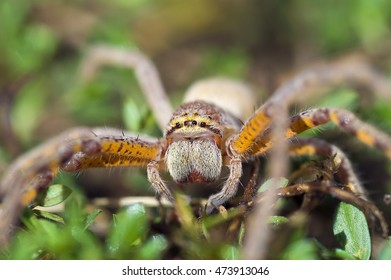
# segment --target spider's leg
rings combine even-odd
[[[239,132],[228,142],[228,149],[232,154],[237,155],[245,155],[249,153],[251,148],[254,144],[256,140],[269,126],[271,122],[271,116],[268,110],[269,106],[264,105],[259,108],[253,115],[243,126]]]
[[[129,166],[133,167],[140,166],[147,166],[148,179],[155,190],[158,197],[163,196],[172,202],[174,200],[171,192],[161,178],[159,172],[162,167],[162,163],[157,161],[160,157],[160,144],[155,140],[149,139],[149,141],[142,140],[147,137],[134,136],[130,137],[128,133],[123,132],[114,134],[114,132],[120,132],[110,130],[110,135],[104,134],[105,130],[103,129],[102,131],[94,129],[94,132],[99,139],[101,149],[99,153],[92,155],[87,155],[81,152],[74,155],[63,167],[63,171],[76,171],[82,169],[94,167],[115,167],[120,166],[125,167]]]
[[[388,238],[388,226],[386,221],[382,213],[374,204],[367,200],[363,198],[359,197],[355,194],[347,190],[344,190],[333,185],[328,182],[317,182],[313,183],[305,183],[295,184],[278,190],[278,196],[284,197],[288,197],[295,196],[312,192],[318,192],[327,194],[335,197],[340,200],[354,205],[361,210],[365,215],[369,224],[373,227],[375,218],[379,221],[382,231],[382,235],[386,238]]]
[[[274,152],[271,154],[268,166],[268,176],[276,178],[282,176],[286,176],[288,159],[287,160],[288,146],[284,139],[284,131],[288,124],[288,109],[291,105],[307,101],[316,95],[324,94],[330,91],[330,89],[346,85],[351,86],[356,89],[364,89],[373,93],[387,100],[391,100],[391,85],[387,79],[363,63],[355,63],[343,62],[345,63],[326,64],[321,67],[314,68],[306,70],[298,74],[278,88],[267,102],[254,113],[252,117],[248,120],[241,131],[234,138],[230,149],[246,157],[246,154],[251,156],[254,151],[252,148],[256,137],[260,136],[263,131],[257,127],[265,128],[271,123],[273,123]],[[262,204],[256,212],[254,220],[254,225],[250,226],[248,233],[248,240],[243,250],[245,258],[263,258],[266,251],[264,245],[269,237],[267,229],[267,217],[274,214],[271,206],[276,199],[275,191],[271,191],[267,197],[266,202]],[[275,183],[272,190],[277,188]],[[262,233],[262,237],[260,238],[258,233]]]
[[[120,166],[136,166],[145,165],[150,161],[159,159],[161,150],[161,146],[159,141],[147,141],[140,137],[130,137],[125,134],[120,136],[106,135],[100,133],[105,129],[97,129],[98,134],[87,128],[77,128],[65,132],[60,135],[49,140],[28,153],[22,156],[11,165],[0,184],[0,194],[2,195],[3,209],[0,213],[0,235],[9,229],[14,222],[21,208],[31,203],[35,198],[40,188],[48,187],[52,179],[59,170],[70,171],[74,171],[91,167]]]
[[[174,199],[174,198],[171,192],[167,187],[161,178],[159,174],[159,166],[157,162],[155,161],[151,161],[148,165],[147,167],[148,179],[150,183],[151,183],[157,194],[158,198],[163,195],[163,196],[173,203]]]
[[[314,156],[319,156],[324,157],[330,159],[332,166],[330,171],[335,173],[339,181],[343,184],[342,188],[355,194],[363,199],[367,199],[366,196],[366,192],[353,170],[353,168],[350,162],[345,153],[335,146],[325,141],[320,139],[308,138],[298,138],[291,142],[289,148],[289,154],[293,156],[299,156],[303,155]]]
[[[25,193],[27,197],[35,197],[31,194],[37,190],[36,189],[28,187],[35,177],[39,176],[42,174],[51,174],[52,178],[57,173],[60,167],[70,160],[75,153],[80,152],[87,154],[95,154],[99,148],[95,141],[94,136],[89,129],[83,128],[76,128],[65,132],[51,139],[18,158],[9,168],[2,179],[0,186],[0,195],[4,196],[14,191],[22,194]],[[20,182],[20,184],[13,183],[15,181]],[[28,194],[30,190],[32,193]],[[27,199],[21,199],[23,200],[27,201]]]
[[[227,201],[235,195],[237,191],[240,178],[242,174],[242,162],[240,156],[235,156],[230,159],[229,170],[230,168],[230,173],[228,178],[220,192],[217,193],[209,197],[207,204],[205,209],[207,214],[210,214],[217,207],[221,205]]]
[[[151,161],[159,158],[160,152],[160,143],[157,141],[152,142],[143,140],[142,137],[115,136],[109,135],[95,135],[95,141],[99,146],[99,150],[93,154],[88,154],[81,152],[76,153],[66,162],[61,166],[62,170],[69,172],[77,171],[77,170],[95,167],[133,167],[146,166]]]
[[[0,195],[2,199],[2,208],[0,212],[0,247],[5,244],[8,240],[21,209],[32,202],[35,198],[39,189],[46,187],[50,183],[62,164],[66,162],[72,157],[74,153],[81,151],[86,154],[95,153],[98,148],[89,129],[77,128],[66,132],[44,143],[28,153],[21,156],[12,164],[6,172],[0,183]]]
[[[367,145],[378,149],[384,152],[387,157],[391,159],[391,137],[372,126],[360,120],[352,113],[344,109],[332,108],[320,108],[316,109],[313,109],[303,112],[298,115],[291,117],[289,121],[289,126],[285,133],[285,138],[291,138],[309,129],[332,122],[345,131],[353,135],[362,142]],[[271,130],[267,129],[264,134],[259,137],[248,151],[251,154],[262,154],[269,150],[273,143],[271,139]]]
[[[153,111],[157,121],[162,131],[164,131],[172,115],[173,110],[163,86],[159,75],[155,65],[142,53],[136,50],[132,50],[101,45],[90,47],[86,54],[86,57],[82,66],[81,75],[86,80],[91,79],[101,66],[107,65],[122,66],[130,69],[134,69],[136,77],[138,80],[141,88],[147,99],[147,100]]]
[[[252,164],[252,167],[250,179],[249,179],[244,188],[244,192],[243,195],[240,200],[239,204],[247,204],[255,195],[258,189],[258,185],[257,184],[259,176],[260,165],[260,161],[259,158],[255,158]]]

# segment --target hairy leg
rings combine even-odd
[[[206,213],[209,214],[217,207],[223,204],[231,198],[236,194],[239,182],[242,175],[242,162],[240,156],[235,156],[231,158],[229,167],[230,171],[230,174],[221,191],[209,197],[206,207]]]
[[[39,189],[47,187],[55,176],[60,170],[69,171],[74,171],[91,167],[118,166],[136,166],[145,165],[149,162],[159,158],[161,149],[160,142],[156,140],[144,140],[138,137],[130,137],[123,133],[123,135],[118,135],[118,130],[99,128],[95,129],[85,128],[76,128],[67,131],[49,140],[28,153],[23,155],[12,164],[0,183],[0,194],[2,198],[3,208],[0,214],[0,236],[4,236],[4,243],[8,238],[10,230],[15,222],[20,212],[21,208],[28,205],[35,199]],[[104,134],[105,130],[113,134]]]
[[[307,100],[315,95],[324,94],[334,88],[347,85],[356,89],[363,88],[387,100],[391,100],[391,84],[386,78],[365,64],[346,62],[348,63],[328,64],[316,68],[308,69],[298,74],[277,89],[269,100],[255,112],[253,116],[246,123],[233,142],[233,149],[244,155],[251,154],[252,143],[251,138],[256,137],[250,134],[259,131],[256,126],[268,127],[273,122],[273,130],[272,135],[274,147],[267,168],[269,177],[277,178],[286,176],[288,159],[288,144],[284,140],[285,132],[288,127],[288,110],[290,106]],[[277,198],[277,183],[272,185],[271,189],[264,203],[258,207],[250,225],[245,243],[243,257],[252,259],[255,258],[263,258],[266,252],[266,245],[269,238],[269,228],[267,222],[267,217],[274,214],[271,206]],[[251,139],[248,142],[246,138]],[[261,234],[262,238],[258,238]],[[267,123],[260,123],[264,121]]]
[[[164,131],[172,115],[173,110],[163,86],[159,75],[155,65],[142,53],[138,51],[121,48],[117,48],[110,46],[99,45],[89,48],[86,54],[86,57],[82,66],[81,74],[83,79],[87,80],[91,79],[99,69],[101,67],[105,65],[109,65],[126,67],[130,69],[134,69],[137,78],[141,88],[146,97],[148,102],[152,109],[156,119],[162,131]]]
[[[310,138],[298,138],[291,141],[289,148],[289,154],[293,156],[299,156],[303,155],[314,156],[319,156],[329,159],[331,166],[327,167],[328,171],[334,175],[342,184],[341,188],[351,192],[363,199],[367,199],[365,190],[360,181],[354,172],[351,164],[345,153],[344,153],[337,147],[323,140]],[[326,179],[332,179],[331,177]]]

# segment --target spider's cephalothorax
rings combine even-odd
[[[238,121],[228,113],[217,107],[208,103],[200,101],[194,101],[182,105],[175,111],[165,134],[167,149],[165,155],[166,164],[170,174],[175,181],[182,183],[205,182],[212,182],[219,178],[223,164],[223,151],[222,147],[229,127],[238,127]]]

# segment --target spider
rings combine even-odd
[[[132,167],[146,167],[149,180],[158,197],[163,197],[172,202],[176,201],[173,194],[159,174],[167,169],[174,181],[181,184],[213,182],[220,178],[223,167],[228,166],[229,174],[220,191],[209,197],[204,209],[207,215],[236,196],[242,175],[242,165],[244,161],[253,163],[253,176],[245,188],[241,203],[249,202],[256,192],[256,178],[259,168],[258,158],[273,149],[278,154],[295,156],[302,155],[318,155],[328,158],[332,165],[332,174],[337,174],[343,183],[343,190],[332,189],[334,194],[342,199],[350,199],[362,203],[367,201],[364,189],[355,175],[347,158],[341,150],[324,141],[297,137],[301,132],[331,122],[367,145],[375,147],[391,159],[391,137],[360,120],[352,112],[336,108],[315,108],[304,111],[291,117],[287,117],[287,110],[291,104],[301,102],[318,92],[343,85],[349,85],[360,90],[372,91],[391,101],[391,87],[386,79],[364,64],[346,62],[330,64],[301,72],[279,88],[271,98],[254,111],[256,100],[251,89],[241,82],[220,78],[207,79],[193,84],[185,95],[183,104],[173,110],[166,95],[155,67],[143,53],[104,46],[96,46],[91,49],[86,59],[82,72],[86,79],[91,78],[100,66],[108,64],[132,68],[164,134],[160,139],[135,134],[112,128],[73,128],[46,142],[16,160],[5,174],[1,182],[0,194],[3,198],[3,208],[0,219],[1,236],[5,239],[21,208],[30,204],[36,197],[40,189],[47,187],[59,171],[72,172],[88,168],[121,166]],[[279,193],[288,196],[305,192],[309,184],[300,184],[284,189]],[[320,186],[312,189],[320,191],[325,190]]]

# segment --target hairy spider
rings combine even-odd
[[[340,150],[324,141],[294,137],[307,130],[331,122],[358,138],[362,142],[383,151],[387,157],[391,159],[391,137],[363,122],[348,111],[336,108],[317,108],[308,110],[288,118],[287,108],[292,104],[302,102],[315,93],[346,84],[361,90],[370,90],[391,101],[391,88],[387,80],[365,65],[350,63],[331,64],[302,72],[279,88],[274,95],[253,113],[256,102],[252,91],[244,83],[221,78],[203,80],[193,85],[186,94],[182,105],[174,111],[171,107],[154,65],[141,53],[100,46],[91,50],[84,64],[83,77],[91,78],[100,66],[105,64],[120,65],[133,68],[149,103],[164,134],[160,140],[110,128],[75,128],[65,132],[23,155],[12,164],[1,181],[0,193],[3,197],[3,208],[0,218],[1,233],[4,237],[16,219],[20,209],[33,201],[40,189],[46,187],[60,170],[70,172],[93,167],[136,166],[146,167],[149,180],[157,194],[175,202],[172,193],[160,176],[160,172],[167,170],[176,183],[212,182],[218,179],[224,166],[229,167],[229,175],[220,191],[210,196],[205,207],[208,214],[235,196],[242,174],[242,161],[254,162],[254,175],[244,192],[241,202],[248,202],[256,192],[256,177],[259,165],[257,158],[275,147],[275,155],[320,155],[328,158],[331,163],[331,173],[323,172],[322,178],[329,174],[338,174],[344,190],[315,186],[311,189],[308,184],[302,184],[282,190],[279,194],[288,196],[313,191],[328,191],[343,199],[358,200],[357,204],[367,200],[363,188],[354,174],[347,158]],[[285,139],[296,139],[285,146]],[[284,166],[274,168],[284,170]],[[271,175],[285,172],[277,171]]]

